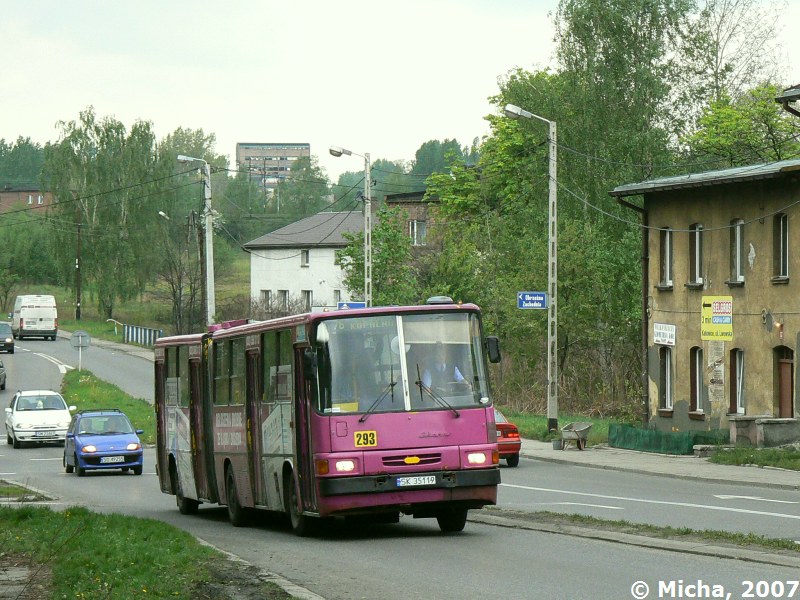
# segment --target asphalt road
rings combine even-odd
[[[504,469],[499,496],[500,505],[512,509],[530,511],[545,511],[586,515],[598,518],[702,530],[706,529],[762,535],[773,538],[791,538],[800,541],[800,496],[797,491],[696,481],[524,459],[517,469]]]

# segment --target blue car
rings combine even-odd
[[[144,432],[140,429],[135,431],[127,416],[119,409],[96,409],[80,411],[74,414],[67,431],[63,459],[63,463],[66,473],[76,472],[77,476],[84,476],[87,470],[121,469],[124,473],[131,470],[135,476],[143,473],[143,449],[138,435]]]

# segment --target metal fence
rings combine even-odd
[[[133,343],[148,347],[153,347],[156,340],[164,335],[163,330],[123,324],[123,339],[125,343]]]

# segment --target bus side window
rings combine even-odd
[[[230,361],[231,361],[230,392],[230,403],[233,405],[241,405],[245,403],[246,382],[245,380],[246,370],[245,363],[246,359],[245,348],[245,338],[241,337],[235,339],[230,342],[232,351]]]
[[[275,383],[275,371],[278,356],[277,353],[277,333],[273,331],[268,331],[263,334],[263,379],[262,402],[267,404],[274,405],[276,392]]]
[[[279,384],[278,393],[279,401],[291,402],[294,397],[293,357],[292,330],[283,330],[278,332],[279,352],[278,376]]]
[[[229,347],[229,341],[224,340],[213,343],[214,357],[214,384],[215,390],[214,405],[229,405],[229,395],[230,375],[229,370],[230,366]]]

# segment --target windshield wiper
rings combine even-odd
[[[394,402],[394,388],[397,383],[394,379],[392,369],[391,380],[384,388],[380,394],[359,419],[359,423],[365,422],[367,418],[387,395],[391,392],[392,394],[392,402]]]
[[[422,393],[424,391],[434,399],[437,403],[453,412],[453,413],[456,418],[460,417],[460,413],[449,403],[442,397],[437,394],[427,385],[423,382],[419,372],[419,364],[416,364],[418,378],[414,383],[420,388],[420,401],[424,401]]]

